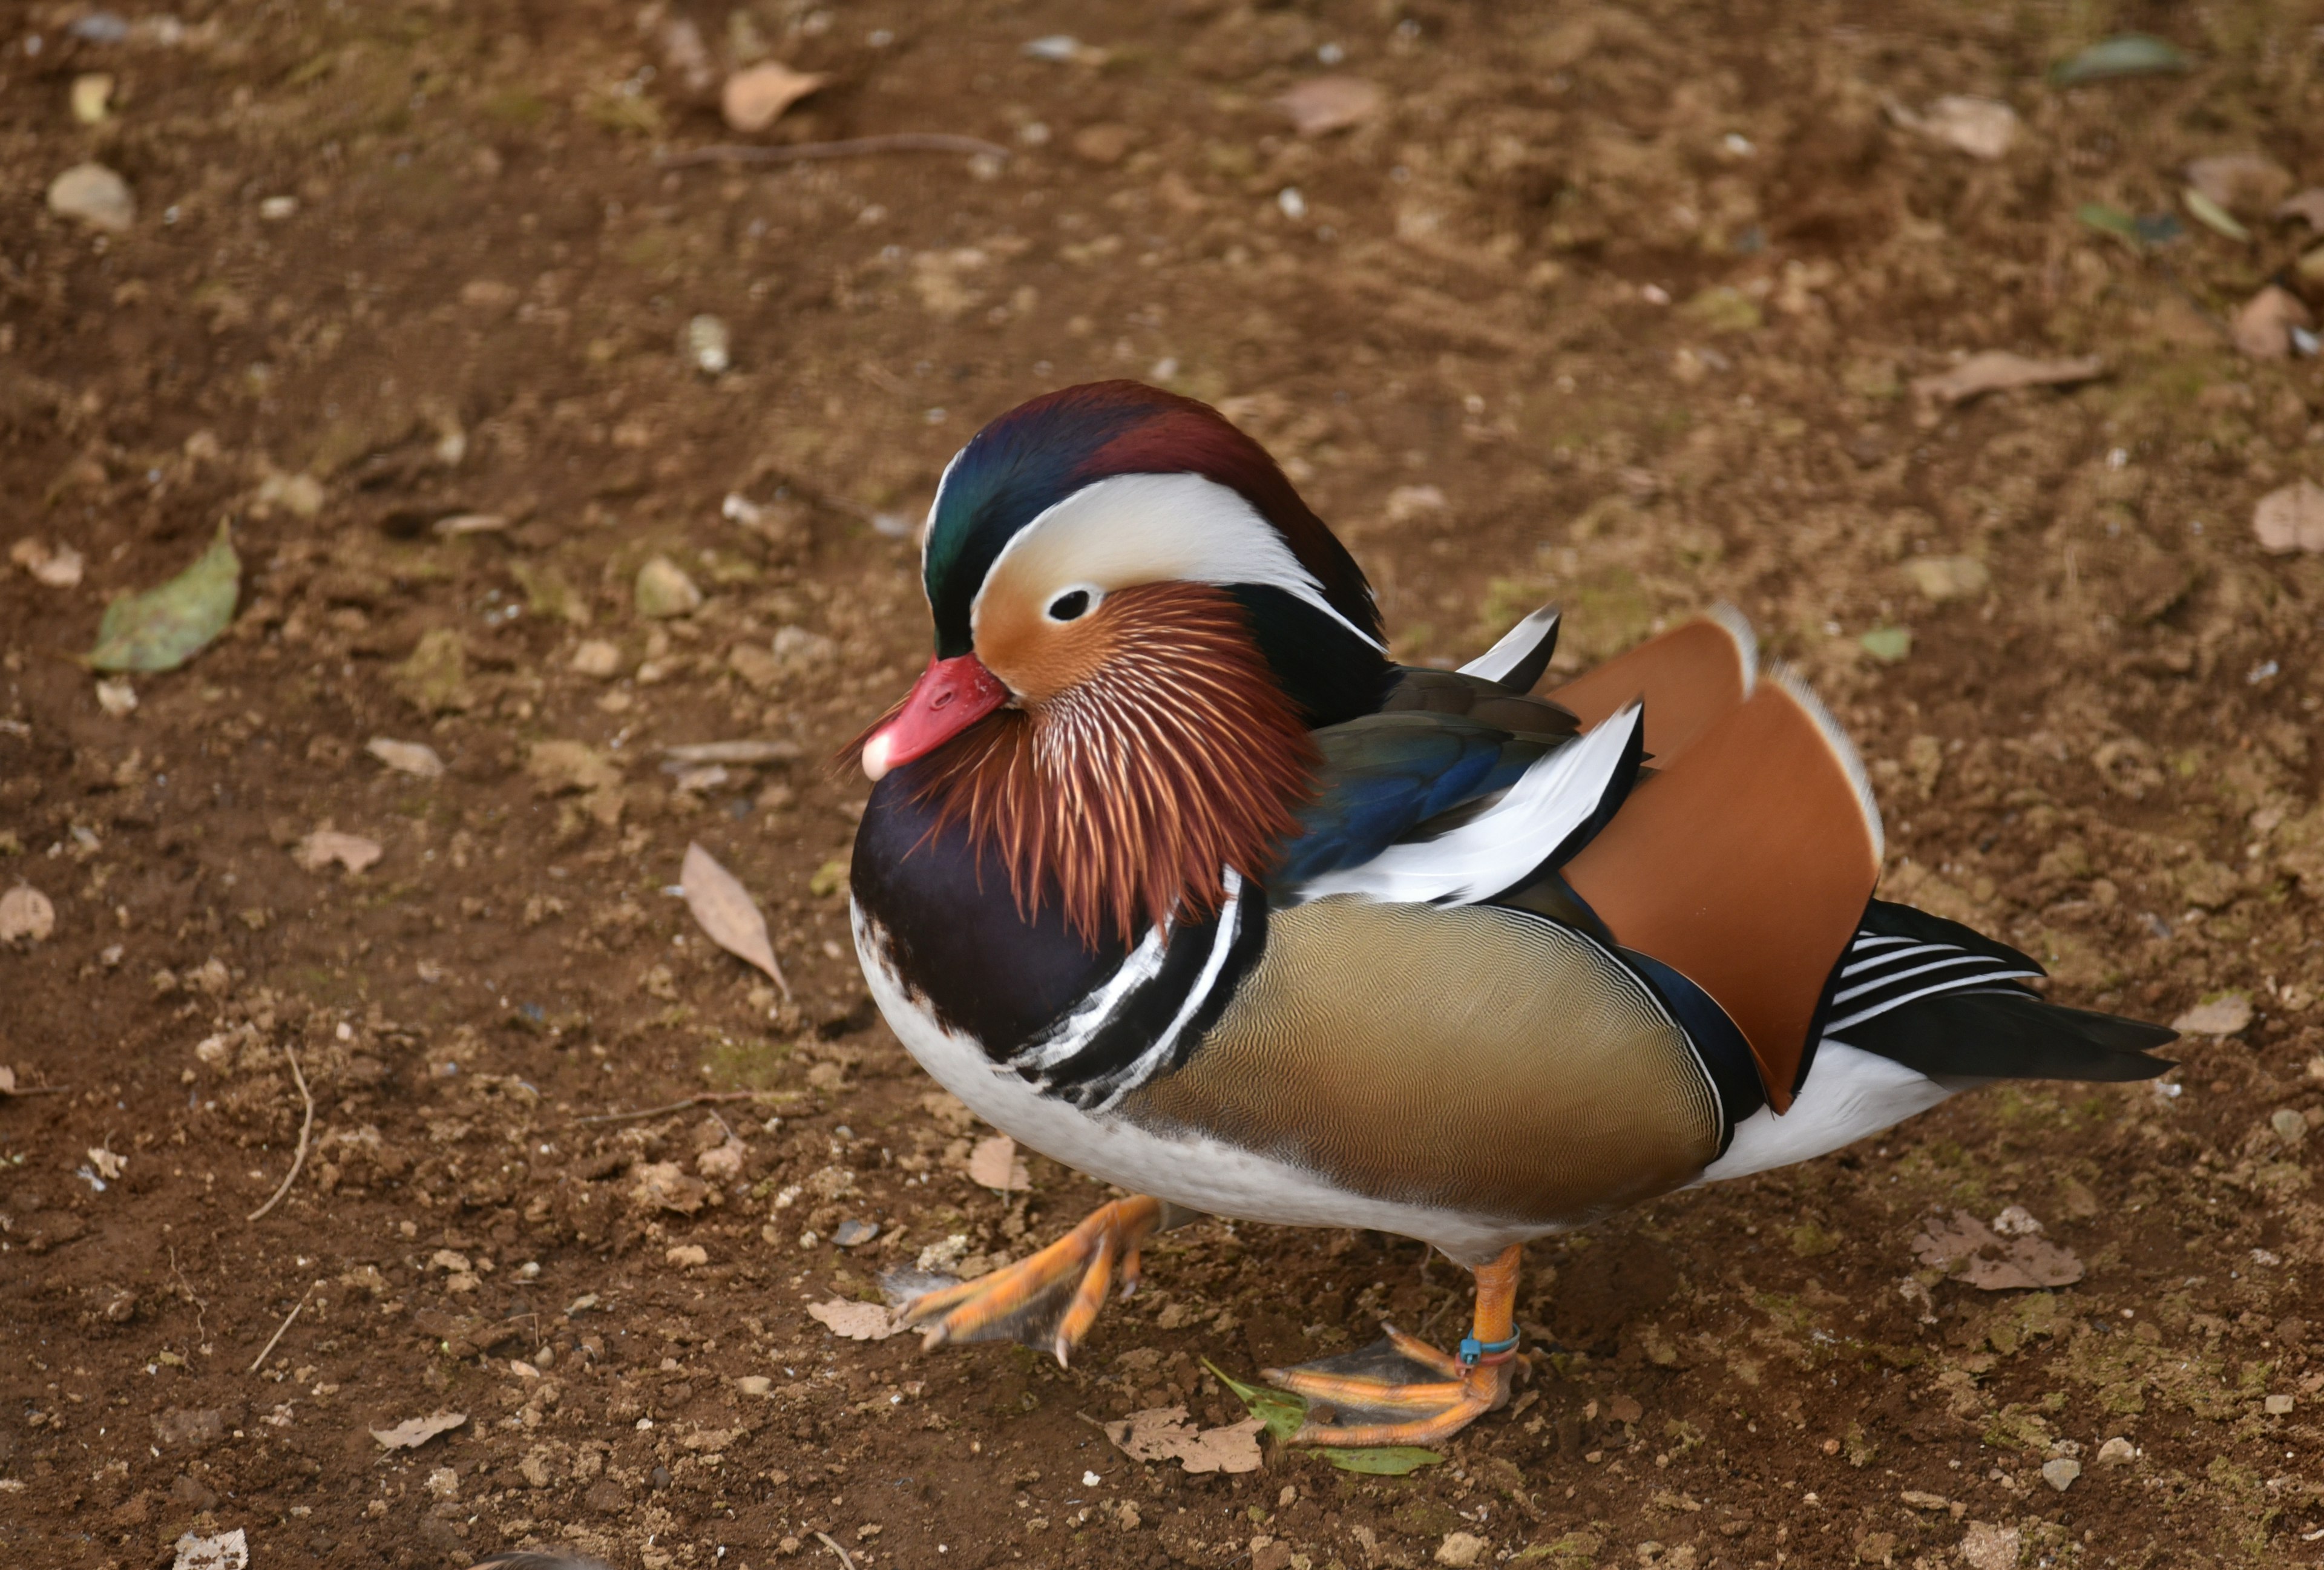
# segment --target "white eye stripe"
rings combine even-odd
[[[1009,581],[1028,596],[1042,591],[1043,608],[1075,586],[1105,591],[1149,583],[1177,581],[1275,586],[1323,614],[1378,650],[1385,647],[1331,605],[1319,580],[1301,563],[1277,531],[1239,493],[1197,474],[1127,474],[1095,482],[1047,508],[1008,541],[987,572],[970,610],[973,629],[995,583]]]

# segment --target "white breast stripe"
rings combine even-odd
[[[1474,903],[1490,898],[1528,876],[1598,809],[1642,719],[1642,706],[1634,703],[1582,736],[1538,760],[1499,801],[1467,822],[1433,839],[1394,843],[1366,863],[1328,873],[1288,892],[1287,904],[1343,894],[1377,902]]]
[[[1053,1067],[1083,1051],[1128,994],[1158,973],[1166,955],[1170,928],[1167,923],[1149,928],[1144,939],[1102,987],[1077,1007],[1050,1037],[1034,1048],[1019,1054],[1013,1061],[1036,1070]]]
[[[1223,874],[1228,900],[1222,913],[1204,968],[1170,1023],[1111,1087],[1093,1110],[1109,1111],[1122,1096],[1144,1083],[1173,1053],[1183,1032],[1219,984],[1220,977],[1239,936],[1243,917],[1240,900],[1241,880],[1234,869],[1226,868]]]

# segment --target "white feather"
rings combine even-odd
[[[1553,635],[1560,617],[1560,610],[1554,605],[1543,606],[1522,620],[1483,654],[1460,668],[1460,673],[1500,683],[1547,638]]]
[[[1063,586],[1094,585],[1107,590],[1174,581],[1277,586],[1324,614],[1376,649],[1384,647],[1331,605],[1320,582],[1299,560],[1279,531],[1239,492],[1197,474],[1122,474],[1093,483],[1049,507],[1011,537],[988,570],[972,606],[972,625],[994,584],[1016,579],[1030,602],[1044,605]]]
[[[1537,761],[1499,801],[1462,825],[1430,840],[1394,843],[1364,864],[1326,873],[1292,891],[1290,904],[1342,894],[1377,902],[1474,903],[1503,891],[1531,873],[1598,808],[1642,718],[1642,706],[1634,703],[1578,739]]]
[[[1780,1117],[1766,1107],[1737,1125],[1728,1150],[1694,1179],[1696,1184],[1724,1180],[1814,1159],[1888,1128],[1984,1081],[1971,1078],[1932,1079],[1900,1064],[1827,1037],[1821,1041],[1807,1081],[1789,1110]]]

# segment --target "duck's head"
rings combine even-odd
[[[1084,930],[1216,903],[1220,866],[1254,873],[1305,789],[1313,754],[1305,730],[1376,708],[1389,674],[1372,594],[1360,569],[1261,447],[1207,405],[1133,382],[1072,387],[1021,404],[980,430],[945,470],[924,537],[923,581],[935,623],[935,653],[909,695],[864,736],[861,759],[872,780],[926,758],[927,789],[949,791],[973,823],[1002,841],[1022,900],[1038,903],[1047,874]],[[1146,847],[1128,858],[1093,842],[1109,835]]]

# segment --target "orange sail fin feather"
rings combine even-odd
[[[1852,750],[1815,701],[1788,679],[1767,680],[1692,739],[1679,757],[1637,788],[1606,829],[1564,869],[1569,882],[1625,945],[1679,969],[1725,1009],[1749,1045],[1773,1108],[1788,1109],[1817,1005],[1872,893],[1881,866],[1881,830]],[[1656,703],[1650,689],[1646,710],[1650,728]]]

